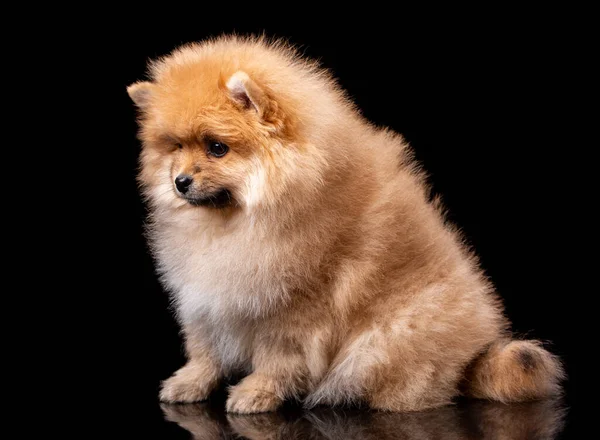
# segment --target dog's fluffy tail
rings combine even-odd
[[[565,377],[562,366],[558,358],[544,349],[538,341],[527,340],[523,341],[506,339],[492,344],[486,352],[476,359],[468,369],[465,379],[465,394],[472,397],[507,402],[542,399],[560,394],[561,390],[561,382]]]

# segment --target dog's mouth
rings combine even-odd
[[[195,206],[199,206],[215,208],[219,209],[234,205],[234,200],[229,190],[223,188],[209,195],[204,195],[200,197],[185,196],[184,198],[190,205]]]

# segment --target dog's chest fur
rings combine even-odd
[[[286,260],[276,246],[269,245],[269,237],[259,233],[250,222],[240,222],[232,225],[224,222],[170,222],[168,227],[155,228],[151,235],[153,246],[163,281],[174,297],[179,319],[186,325],[200,319],[213,321],[217,326],[229,318],[255,318],[261,316],[286,298],[288,287],[286,280],[287,271],[282,262]]]

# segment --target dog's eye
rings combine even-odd
[[[208,152],[213,156],[217,157],[221,157],[225,155],[229,150],[229,147],[225,144],[221,142],[215,141],[210,140],[209,142],[208,140]]]
[[[184,146],[180,143],[175,143],[175,145],[180,151],[183,147]]]

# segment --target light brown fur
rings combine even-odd
[[[149,235],[164,285],[171,291],[186,340],[189,363],[163,385],[161,399],[168,402],[202,401],[221,378],[238,370],[249,375],[231,390],[227,408],[230,412],[249,413],[274,410],[287,398],[302,398],[306,405],[364,402],[381,410],[412,411],[448,404],[459,392],[459,383],[466,383],[466,394],[509,402],[555,395],[562,372],[559,361],[534,342],[501,342],[510,338],[500,302],[457,232],[446,223],[437,203],[429,201],[428,189],[402,137],[392,131],[376,128],[363,119],[329,75],[282,44],[252,38],[226,37],[186,46],[151,64],[151,81],[130,85],[129,94],[141,109],[140,134],[143,146],[139,179],[151,209]],[[194,191],[203,195],[222,187],[231,190],[232,204],[221,209],[192,206],[175,193],[173,181],[181,173],[194,175]],[[230,152],[218,159],[206,153],[208,138],[229,144]]]

